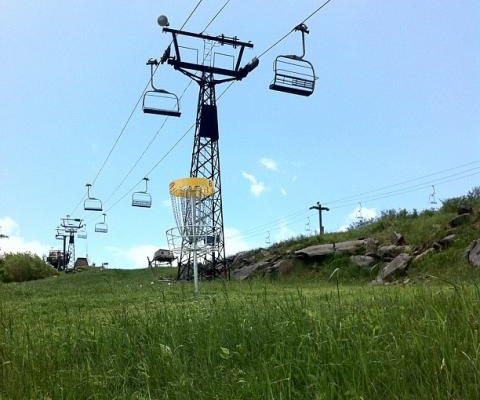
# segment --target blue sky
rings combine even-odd
[[[268,91],[275,55],[295,53],[300,47],[300,35],[293,34],[261,58],[260,65],[247,79],[233,85],[219,101],[220,143],[227,252],[264,245],[269,230],[272,242],[304,232],[309,215],[312,228],[318,228],[316,215],[307,209],[317,201],[330,202],[331,211],[323,219],[327,231],[337,230],[354,220],[360,202],[365,217],[390,208],[428,208],[429,182],[435,180],[438,199],[462,194],[480,182],[480,35],[480,4],[474,0],[451,2],[441,0],[365,1],[334,0],[308,22],[307,57],[315,66],[318,78],[314,95],[308,98]],[[54,229],[62,216],[72,211],[84,194],[84,185],[93,180],[148,80],[147,58],[159,57],[171,39],[156,24],[157,15],[167,14],[172,27],[179,28],[198,1],[16,1],[0,0],[0,227],[12,237],[1,244],[5,250],[27,249],[41,254],[59,243],[54,240]],[[91,261],[123,267],[144,266],[146,255],[166,244],[165,230],[175,225],[169,204],[168,184],[171,180],[188,175],[193,137],[191,131],[150,175],[153,209],[132,209],[129,194],[107,213],[110,232],[103,236],[92,231],[97,216],[78,209],[74,216],[86,219],[89,231],[88,242],[78,240],[77,255],[89,254]],[[195,121],[197,87],[191,84],[182,99],[182,119],[169,119],[159,132],[164,118],[144,115],[137,109],[91,192],[110,207],[152,168]],[[215,35],[223,33],[254,42],[254,49],[245,53],[245,61],[262,52],[317,8],[322,2],[285,0],[260,2],[231,0],[206,32]],[[204,0],[184,29],[200,32],[226,0]],[[181,94],[190,81],[167,65],[157,72],[158,84]],[[110,201],[106,201],[158,131],[158,135],[127,180]],[[416,181],[409,181],[439,171],[445,171]],[[384,187],[408,180],[405,184],[389,188]],[[349,197],[344,203],[332,201]]]

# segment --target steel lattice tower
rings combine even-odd
[[[215,190],[211,204],[206,221],[211,230],[210,235],[214,245],[209,252],[203,255],[200,273],[203,277],[212,278],[219,276],[228,278],[228,269],[225,262],[225,248],[221,181],[220,166],[218,121],[216,105],[215,86],[213,82],[213,74],[204,74],[199,84],[200,86],[197,111],[196,127],[191,162],[190,177],[200,177],[210,179],[214,184]],[[180,259],[178,277],[182,279],[189,279],[191,275],[191,263],[189,259],[189,254],[182,252]]]
[[[229,278],[229,268],[226,264],[220,165],[218,120],[215,90],[217,84],[244,79],[260,62],[255,58],[243,67],[240,66],[245,48],[252,48],[254,44],[240,41],[235,37],[231,38],[223,35],[213,36],[171,29],[166,27],[162,31],[172,33],[175,55],[170,57],[170,45],[159,62],[166,62],[198,83],[199,87],[195,134],[191,161],[190,176],[210,179],[214,183],[215,190],[211,204],[205,214],[203,223],[208,227],[208,233],[207,240],[209,247],[205,253],[200,255],[199,274],[205,278],[212,279],[219,277]],[[202,63],[185,62],[181,58],[178,36],[186,36],[192,38],[204,40],[204,55]],[[235,65],[232,69],[220,68],[212,64],[212,52],[215,45],[223,46],[227,45],[239,50]],[[192,275],[192,265],[189,252],[183,251],[185,247],[183,241],[179,262],[178,279],[190,279]],[[199,70],[200,76],[196,74]]]
[[[67,217],[62,219],[61,227],[64,232],[64,267],[67,272],[75,270],[75,235],[79,229],[83,227],[83,220],[78,218],[74,219],[67,215]],[[67,255],[68,253],[68,264],[65,265],[65,240],[67,236],[69,237],[68,248]]]

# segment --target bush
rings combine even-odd
[[[26,253],[19,253],[17,254],[6,254],[3,259],[0,260],[0,281],[7,282],[20,282],[41,279],[58,274],[54,269],[43,261],[40,257]]]
[[[442,211],[451,212],[456,212],[457,208],[461,205],[466,205],[474,207],[480,203],[480,187],[477,186],[471,189],[466,195],[452,198],[442,201]]]

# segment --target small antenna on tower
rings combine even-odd
[[[364,218],[363,213],[362,203],[360,202],[359,201],[359,205],[357,209],[356,217],[359,222],[362,222]]]
[[[436,205],[437,203],[436,196],[436,192],[435,187],[436,186],[432,185],[432,192],[429,197],[429,203],[432,205]]]

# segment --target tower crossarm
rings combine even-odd
[[[245,48],[253,48],[253,43],[240,41],[235,37],[228,37],[224,35],[214,36],[178,30],[165,27],[163,32],[172,34],[175,53],[176,55],[165,57],[168,64],[172,65],[175,69],[179,70],[190,77],[198,81],[195,75],[190,71],[198,71],[207,74],[214,74],[229,77],[221,80],[216,80],[215,83],[222,83],[234,80],[240,80],[246,77],[259,63],[258,58],[253,58],[246,66],[241,67],[241,62]],[[233,47],[234,49],[239,48],[239,53],[234,68],[230,69],[212,66],[199,63],[183,61],[181,54],[181,47],[178,42],[178,36],[186,36],[216,43],[223,46],[225,45]]]

